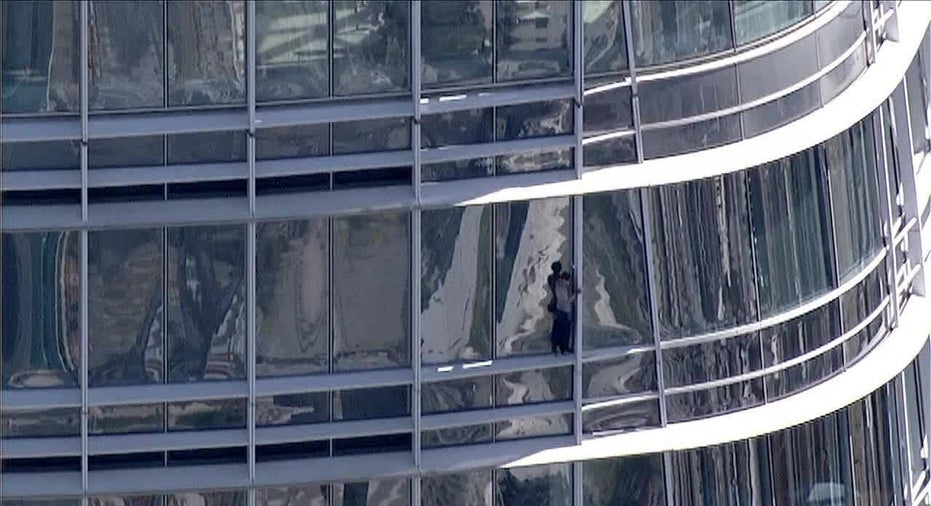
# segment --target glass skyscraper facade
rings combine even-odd
[[[3,506],[608,505],[681,506],[931,505],[931,322],[925,282],[931,247],[931,128],[931,5],[920,1],[586,0],[243,1],[239,0],[23,0],[0,3],[2,78],[0,422],[0,496]],[[580,290],[569,316],[571,351],[553,354],[552,263],[560,262]]]

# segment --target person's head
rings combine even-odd
[[[562,266],[561,262],[557,261],[556,261],[551,264],[551,268],[553,272],[559,274],[562,270]]]
[[[567,271],[561,272],[560,279],[567,281],[571,280],[571,276],[569,272]]]

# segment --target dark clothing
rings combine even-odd
[[[571,351],[570,345],[571,329],[571,314],[557,309],[554,314],[554,319],[551,334],[552,353],[563,353]]]

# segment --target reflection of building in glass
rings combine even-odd
[[[170,1],[25,0],[0,4],[2,71],[0,190],[2,332],[0,336],[0,496],[3,502],[157,506],[354,505],[930,505],[931,358],[926,279],[929,245],[931,7],[922,2],[525,0]],[[573,303],[553,304],[552,265],[558,260],[579,292]],[[565,327],[572,339],[564,354],[557,338]]]

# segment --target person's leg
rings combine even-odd
[[[559,322],[557,338],[557,347],[560,353],[565,353],[568,347],[567,337],[569,328],[568,319],[568,313],[559,310],[558,317]]]

